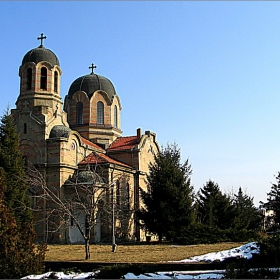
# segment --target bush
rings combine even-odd
[[[230,279],[280,279],[280,272],[279,268],[280,262],[280,234],[275,235],[266,237],[259,238],[260,254],[255,256],[250,260],[242,263],[234,262],[228,266],[226,271],[225,278]],[[253,267],[259,267],[255,269],[250,268],[251,265],[251,268],[253,263]]]
[[[228,230],[224,230],[224,238],[227,239],[223,241],[240,242],[255,241],[260,239],[260,235],[261,236],[259,232],[252,230],[240,229],[242,230],[232,229],[226,229]]]
[[[279,269],[260,268],[254,269],[250,269],[246,266],[242,267],[242,268],[231,265],[226,271],[225,276],[224,274],[224,279],[279,279],[280,275],[280,273]]]
[[[188,245],[195,244],[209,244],[221,242],[246,242],[252,240],[257,240],[260,238],[260,234],[258,232],[251,230],[243,230],[229,229],[223,230],[216,227],[211,227],[204,225],[200,224],[196,224],[183,230],[180,235],[175,238],[174,241],[179,243]]]
[[[118,265],[110,266],[105,266],[100,269],[100,272],[95,274],[95,279],[121,279],[124,275],[128,273],[132,273],[136,275],[136,276],[142,274],[147,273],[147,267],[144,268],[137,264],[116,264]]]
[[[279,266],[280,264],[280,234],[274,234],[276,235],[268,236],[268,237],[261,240],[260,243],[260,259],[263,264],[266,264]]]

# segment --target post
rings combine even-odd
[[[115,243],[115,220],[114,205],[114,189],[115,183],[113,183],[112,186],[112,252],[115,252],[116,251],[116,247],[117,245]]]

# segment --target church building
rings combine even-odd
[[[44,46],[45,35],[41,34],[37,39],[42,43],[38,46],[32,49],[24,55],[19,69],[20,85],[19,95],[16,101],[16,108],[12,110],[20,137],[20,146],[27,162],[31,163],[46,177],[46,184],[54,189],[61,199],[67,196],[69,182],[78,181],[94,184],[91,178],[97,167],[102,167],[102,172],[98,171],[103,180],[107,185],[114,184],[116,195],[123,195],[131,213],[126,221],[116,221],[116,239],[127,241],[132,240],[140,241],[145,240],[145,232],[140,229],[134,212],[141,206],[140,188],[146,189],[147,185],[146,177],[149,170],[149,163],[154,160],[154,156],[159,150],[159,146],[156,140],[156,134],[150,131],[142,132],[140,128],[135,128],[135,135],[123,136],[121,128],[121,99],[111,81],[107,78],[95,73],[95,65],[91,64],[89,73],[79,77],[72,82],[63,102],[61,97],[60,86],[62,75],[62,69],[58,58],[54,52]],[[65,228],[60,228],[55,231],[50,229],[50,217],[46,215],[43,222],[36,225],[38,240],[52,242],[80,243],[84,241],[81,234],[71,223]],[[110,242],[112,235],[112,223],[101,221],[95,225],[91,242]],[[80,220],[85,220],[85,216],[80,216]],[[121,203],[116,196],[116,203]]]

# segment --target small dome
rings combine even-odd
[[[71,99],[74,93],[78,91],[82,91],[86,92],[89,98],[91,97],[96,90],[101,90],[105,91],[108,95],[111,100],[116,94],[115,88],[114,87],[111,81],[105,77],[93,73],[88,75],[87,75],[77,78],[71,85],[68,92],[68,98]]]
[[[76,170],[75,173],[66,180],[65,185],[70,186],[75,186],[76,184],[80,184],[80,185],[84,184],[96,185],[104,185],[105,183],[103,179],[96,173],[90,170]]]
[[[76,177],[77,183],[82,183],[99,184],[104,184],[104,182],[101,177],[97,174],[89,170],[85,170],[83,171],[79,171]]]
[[[69,132],[70,134],[71,130],[70,128],[63,125],[56,125],[51,129],[50,133],[50,137],[48,138],[54,138],[61,137],[68,138],[69,136]]]
[[[56,55],[50,50],[41,45],[41,46],[38,47],[33,49],[28,52],[27,52],[22,61],[22,65],[23,65],[28,62],[33,62],[36,64],[42,61],[46,61],[52,65],[52,66],[56,65],[60,66],[59,61]]]

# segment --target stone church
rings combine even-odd
[[[114,181],[115,193],[125,195],[131,214],[126,222],[116,221],[116,238],[122,238],[126,240],[145,240],[145,233],[139,227],[134,212],[141,206],[140,188],[146,188],[147,183],[146,179],[149,163],[154,160],[154,156],[159,150],[159,146],[156,140],[156,134],[150,131],[142,132],[140,128],[135,129],[135,135],[127,136],[122,136],[121,123],[121,99],[111,81],[107,78],[95,73],[94,63],[89,68],[89,74],[83,75],[73,81],[63,101],[61,96],[60,87],[62,71],[58,57],[54,52],[44,46],[45,35],[41,34],[37,39],[42,43],[38,46],[32,49],[24,55],[19,69],[20,85],[19,95],[16,102],[16,108],[11,111],[16,120],[17,128],[20,135],[20,146],[27,161],[37,168],[45,176],[47,185],[53,187],[62,198],[67,195],[67,184],[76,177],[85,182],[90,182],[89,174],[97,166],[102,166],[102,180],[110,184]],[[36,226],[38,240],[43,240],[49,242],[57,242],[76,243],[83,242],[83,238],[77,229],[69,224],[67,228],[62,228],[55,231],[50,231],[49,219]],[[91,242],[109,242],[112,235],[112,224],[100,221],[94,228]],[[130,224],[129,228],[124,229],[123,225]],[[81,216],[82,221],[86,218]]]

